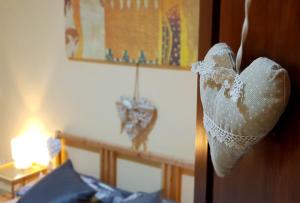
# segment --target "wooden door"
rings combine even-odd
[[[300,203],[300,0],[252,0],[252,4],[250,14],[250,28],[248,37],[246,42],[242,68],[248,65],[256,58],[262,56],[267,57],[277,62],[287,69],[291,78],[292,88],[290,101],[286,111],[273,131],[261,142],[256,145],[237,165],[229,176],[224,178],[218,178],[212,171],[209,161],[210,158],[205,147],[205,139],[203,131],[201,131],[202,125],[198,120],[198,126],[196,158],[196,175],[195,188],[195,202],[200,203],[208,202],[221,203]],[[221,0],[220,4],[219,41],[228,43],[236,53],[239,46],[241,29],[244,16],[244,0]],[[205,188],[205,193],[201,193],[201,188]],[[204,181],[198,181],[201,175]],[[198,113],[201,116],[201,107]],[[197,106],[201,106],[200,100]]]

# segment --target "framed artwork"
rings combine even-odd
[[[65,39],[67,55],[68,59],[111,63],[134,64],[139,63],[145,65],[154,66],[163,68],[188,69],[193,62],[197,61],[198,57],[199,35],[199,0],[65,0],[64,6],[65,16]]]

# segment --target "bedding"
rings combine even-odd
[[[135,193],[126,198],[120,199],[122,198],[114,198],[114,199],[113,203],[147,203],[162,203],[161,195],[161,191],[157,191],[159,192],[149,193],[144,193],[138,192],[140,193]]]
[[[80,179],[80,184],[84,183],[89,189],[93,191],[92,195],[87,198],[80,199],[75,201],[75,203],[137,203],[176,203],[171,201],[163,200],[160,197],[160,191],[152,193],[137,192],[133,193],[117,188],[115,188],[103,183],[97,179],[89,176],[83,175],[78,174],[73,168],[71,161],[67,161],[66,163],[51,173],[55,173],[58,169],[59,172],[62,168],[67,168],[71,167],[71,173],[76,173],[75,177]],[[20,189],[20,190],[17,194],[22,197],[19,202],[16,200],[6,203],[36,203],[35,201],[30,201],[34,192],[35,194],[38,189],[39,193],[34,195],[41,196],[40,193],[44,197],[45,191],[49,192],[49,189],[54,185],[49,186],[49,184],[40,184],[49,181],[44,181],[53,177],[50,173],[49,175],[41,179],[41,181],[35,184],[29,184]],[[65,180],[65,177],[61,177],[61,185],[57,188],[69,188],[65,186],[71,182]],[[63,200],[64,193],[62,196],[57,198],[53,203],[59,202],[64,203],[68,202],[73,203],[74,201],[67,200]],[[48,203],[44,198],[42,203]],[[44,187],[36,189],[41,185]],[[72,184],[76,184],[75,182]],[[41,201],[41,199],[38,200]],[[42,202],[37,202],[38,203]]]
[[[72,161],[67,161],[61,166],[42,179],[26,192],[24,196],[17,201],[17,203],[76,203],[80,203],[85,202],[95,195],[95,190],[87,185],[80,177],[78,173],[76,173],[71,162]]]
[[[161,199],[161,192],[148,193],[140,192],[132,193],[116,188],[110,186],[103,183],[92,177],[84,176],[82,176],[82,178],[90,187],[94,188],[97,192],[94,196],[103,203],[136,203],[134,202],[143,203],[160,203],[164,200]],[[166,203],[170,203],[168,202],[163,202]]]
[[[176,202],[168,200],[162,199],[161,196],[161,191],[151,193],[139,192],[132,193],[118,188],[115,188],[103,183],[100,181],[92,177],[83,175],[80,177],[91,187],[98,191],[95,195],[95,197],[99,200],[104,203],[157,203],[176,203]]]

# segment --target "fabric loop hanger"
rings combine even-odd
[[[249,29],[249,12],[251,4],[251,0],[245,0],[245,16],[242,28],[241,39],[240,47],[239,47],[236,58],[235,67],[237,73],[239,74],[240,72],[240,68],[242,60],[243,54],[243,46],[247,37]]]
[[[134,88],[133,98],[134,100],[138,100],[139,98],[139,68],[140,70],[139,65],[139,61],[136,65],[135,79]]]

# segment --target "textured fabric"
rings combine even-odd
[[[159,192],[149,193],[135,193],[130,196],[123,199],[119,198],[115,198],[113,202],[114,203],[162,203],[161,195],[161,191],[157,191]]]
[[[240,75],[235,72],[235,63],[234,55],[228,46],[223,42],[212,47],[207,54],[204,60],[193,65],[193,71],[200,74],[200,91],[204,114],[204,126],[206,130],[211,150],[212,161],[217,174],[222,177],[228,174],[237,161],[248,151],[250,147],[267,135],[276,124],[287,105],[290,93],[290,82],[286,70],[272,60],[263,57],[255,59]]]
[[[23,196],[37,183],[43,178],[46,176],[44,174],[40,174],[40,176],[36,179],[24,186],[19,189],[19,191],[17,191],[17,196],[23,197],[21,196]]]
[[[25,195],[29,190],[43,178],[46,176],[42,174],[41,174],[39,178],[27,184],[19,189],[19,191],[17,191],[17,196],[21,197]],[[80,175],[80,178],[89,186],[96,191],[97,191],[98,187],[95,185],[97,185],[99,181],[96,179],[92,177],[84,175]]]
[[[41,180],[28,191],[17,203],[80,203],[86,201],[92,197],[95,193],[95,191],[82,181],[80,177],[74,170],[71,161],[68,161]]]
[[[112,203],[115,198],[118,198],[123,199],[125,195],[126,196],[131,194],[132,193],[127,194],[126,191],[123,195],[123,192],[118,189],[117,189],[105,184],[94,178],[89,176],[81,175],[81,179],[87,184],[96,191],[95,198],[96,199],[102,203]]]
[[[93,189],[96,193],[93,198],[90,199],[85,202],[92,203],[98,202],[105,203],[119,203],[131,201],[139,199],[143,200],[144,199],[150,198],[150,199],[154,196],[161,194],[157,192],[153,193],[148,193],[138,192],[134,193],[123,190],[109,186],[109,185],[103,183],[97,179],[93,177],[85,175],[80,175],[81,180],[86,183],[89,187]],[[18,191],[18,195],[23,196],[33,187],[36,183],[32,184],[29,184],[23,187],[23,190],[21,187],[22,192]],[[176,203],[172,201],[162,200],[162,203]],[[17,200],[13,201],[16,202]]]

